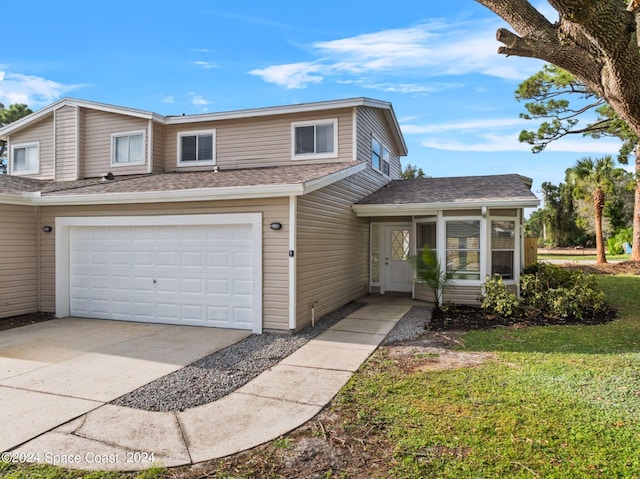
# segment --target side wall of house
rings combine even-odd
[[[56,181],[72,181],[77,179],[78,127],[78,109],[73,106],[65,106],[55,111],[55,177]]]
[[[115,175],[144,174],[148,172],[148,164],[133,166],[111,166],[111,134],[135,131],[145,131],[145,158],[148,162],[149,154],[147,145],[149,132],[148,127],[149,122],[145,119],[91,109],[84,108],[80,110],[84,118],[83,124],[85,141],[80,153],[83,163],[84,178],[99,177],[111,171]]]
[[[288,198],[246,200],[173,203],[146,205],[61,206],[41,207],[41,225],[54,225],[56,217],[91,216],[172,215],[263,212],[263,327],[266,329],[289,330],[288,315],[288,221],[289,208]],[[55,233],[40,233],[41,243],[41,252],[40,256],[41,266],[40,287],[42,296],[41,311],[55,312]],[[273,232],[268,225],[275,221],[283,223],[283,230]]]
[[[0,265],[2,265],[0,277],[0,318],[35,312],[38,311],[38,291],[37,278],[38,274],[37,213],[37,207],[0,204],[0,250]]]
[[[313,306],[316,319],[367,293],[368,288],[369,272],[369,218],[357,218],[352,209],[352,204],[385,184],[385,178],[368,168],[366,170],[334,184],[299,198],[297,204],[298,213],[296,262],[297,294],[296,322],[298,330],[311,322]]]
[[[12,134],[9,139],[10,147],[21,144],[34,143],[39,142],[40,170],[38,174],[26,175],[20,175],[29,178],[49,180],[54,180],[54,119],[52,115],[35,123],[28,128]]]
[[[278,166],[316,162],[339,162],[352,161],[353,112],[351,108],[294,114],[288,114],[232,120],[221,120],[213,122],[192,123],[167,125],[165,137],[165,171],[211,170],[211,166],[199,167],[177,167],[178,148],[177,143],[178,133],[183,132],[209,130],[216,129],[216,164],[222,169],[231,169]],[[317,160],[292,160],[292,123],[300,121],[323,120],[334,118],[338,119],[338,157],[333,159]]]
[[[152,173],[159,173],[164,171],[165,161],[165,153],[164,149],[165,137],[165,126],[159,123],[155,122],[153,124],[153,139],[152,143],[153,151],[153,164]]]
[[[358,107],[357,112],[358,133],[357,136],[357,159],[364,161],[371,162],[372,144],[372,136],[383,143],[390,151],[390,171],[389,175],[391,179],[396,179],[400,177],[401,169],[399,151],[390,132],[388,123],[382,110],[376,108],[366,107]]]

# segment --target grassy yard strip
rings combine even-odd
[[[341,395],[338,406],[360,407],[354,427],[378,427],[394,444],[394,475],[401,477],[469,478],[482,477],[529,478],[533,477],[580,478],[640,477],[640,343],[640,277],[602,277],[608,300],[623,310],[621,320],[597,326],[540,327],[517,330],[510,328],[467,333],[464,350],[492,352],[495,358],[476,368],[406,373],[380,352],[370,362],[367,369],[356,376]]]
[[[538,254],[537,257],[538,260],[560,260],[568,262],[575,261],[596,261],[597,258],[595,254],[548,254]],[[622,261],[628,261],[630,258],[630,254],[623,254],[611,255],[607,254],[606,256],[607,260]]]

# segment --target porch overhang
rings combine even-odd
[[[356,204],[352,205],[353,210],[358,217],[412,216],[437,214],[438,211],[447,210],[459,210],[478,209],[483,207],[492,208],[535,208],[539,206],[540,201],[533,198],[525,198],[521,199],[478,201],[443,202],[435,203],[416,203],[394,204]]]

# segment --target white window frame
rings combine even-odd
[[[208,130],[182,131],[177,133],[177,167],[206,166],[211,166],[216,165],[216,129],[210,129]],[[196,137],[206,135],[211,135],[212,139],[212,160],[200,160],[196,159],[195,161],[181,161],[182,155],[182,138],[185,137],[195,136]],[[196,154],[197,152],[197,143],[196,145]]]
[[[372,166],[374,170],[378,171],[386,177],[390,177],[391,152],[384,142],[380,140],[374,135],[372,135],[371,140],[371,157],[370,161]],[[380,156],[376,155],[378,158],[378,165],[375,165],[373,161],[374,151],[374,141],[380,145]],[[385,163],[384,157],[385,150],[388,155],[388,159]],[[389,172],[384,172],[384,165],[386,162],[388,171]]]
[[[133,131],[119,132],[111,134],[111,167],[116,167],[131,166],[142,165],[146,164],[146,150],[147,146],[146,141],[146,130],[135,130]],[[136,161],[120,162],[116,162],[116,140],[119,138],[137,136],[141,135],[142,139],[143,151],[142,160]]]
[[[36,141],[37,142],[32,142],[13,144],[10,145],[11,153],[11,173],[17,176],[21,175],[25,175],[40,174],[40,142]],[[32,170],[15,170],[15,150],[22,149],[33,148],[34,146],[37,150],[37,168]]]
[[[442,247],[443,257],[443,266],[448,272],[447,253],[449,249],[447,246],[447,225],[449,222],[464,221],[476,221],[479,225],[479,247],[477,250],[479,255],[478,259],[479,261],[478,278],[459,278],[454,275],[451,281],[452,285],[458,284],[463,285],[479,285],[483,283],[486,269],[486,255],[484,251],[486,247],[486,219],[478,216],[452,216],[443,218],[443,226],[442,230],[443,240]],[[475,248],[468,248],[462,249],[458,248],[457,251],[468,251],[475,250]]]
[[[338,158],[338,118],[333,118],[331,119],[327,119],[293,122],[291,124],[291,145],[292,159],[295,160],[318,159],[323,159]],[[296,129],[300,127],[316,126],[321,125],[331,124],[333,127],[333,152],[296,154]],[[314,136],[314,149],[315,147],[315,134]]]
[[[493,265],[493,251],[513,251],[512,276],[511,278],[503,278],[505,284],[513,284],[519,281],[519,273],[520,263],[518,259],[520,256],[520,232],[519,217],[515,216],[496,216],[487,217],[488,249],[488,257],[487,274],[492,275]],[[514,222],[514,241],[513,248],[493,248],[492,239],[492,223],[495,221],[509,221]]]

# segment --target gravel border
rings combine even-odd
[[[432,308],[425,306],[413,306],[398,322],[392,330],[382,342],[381,345],[388,345],[402,341],[411,340],[423,335],[429,318],[431,317]]]
[[[143,386],[112,401],[110,404],[149,411],[180,411],[215,401],[227,395],[275,365],[300,347],[364,305],[365,304],[352,302],[322,318],[313,328],[309,327],[291,335],[274,333],[253,334],[242,340]]]

